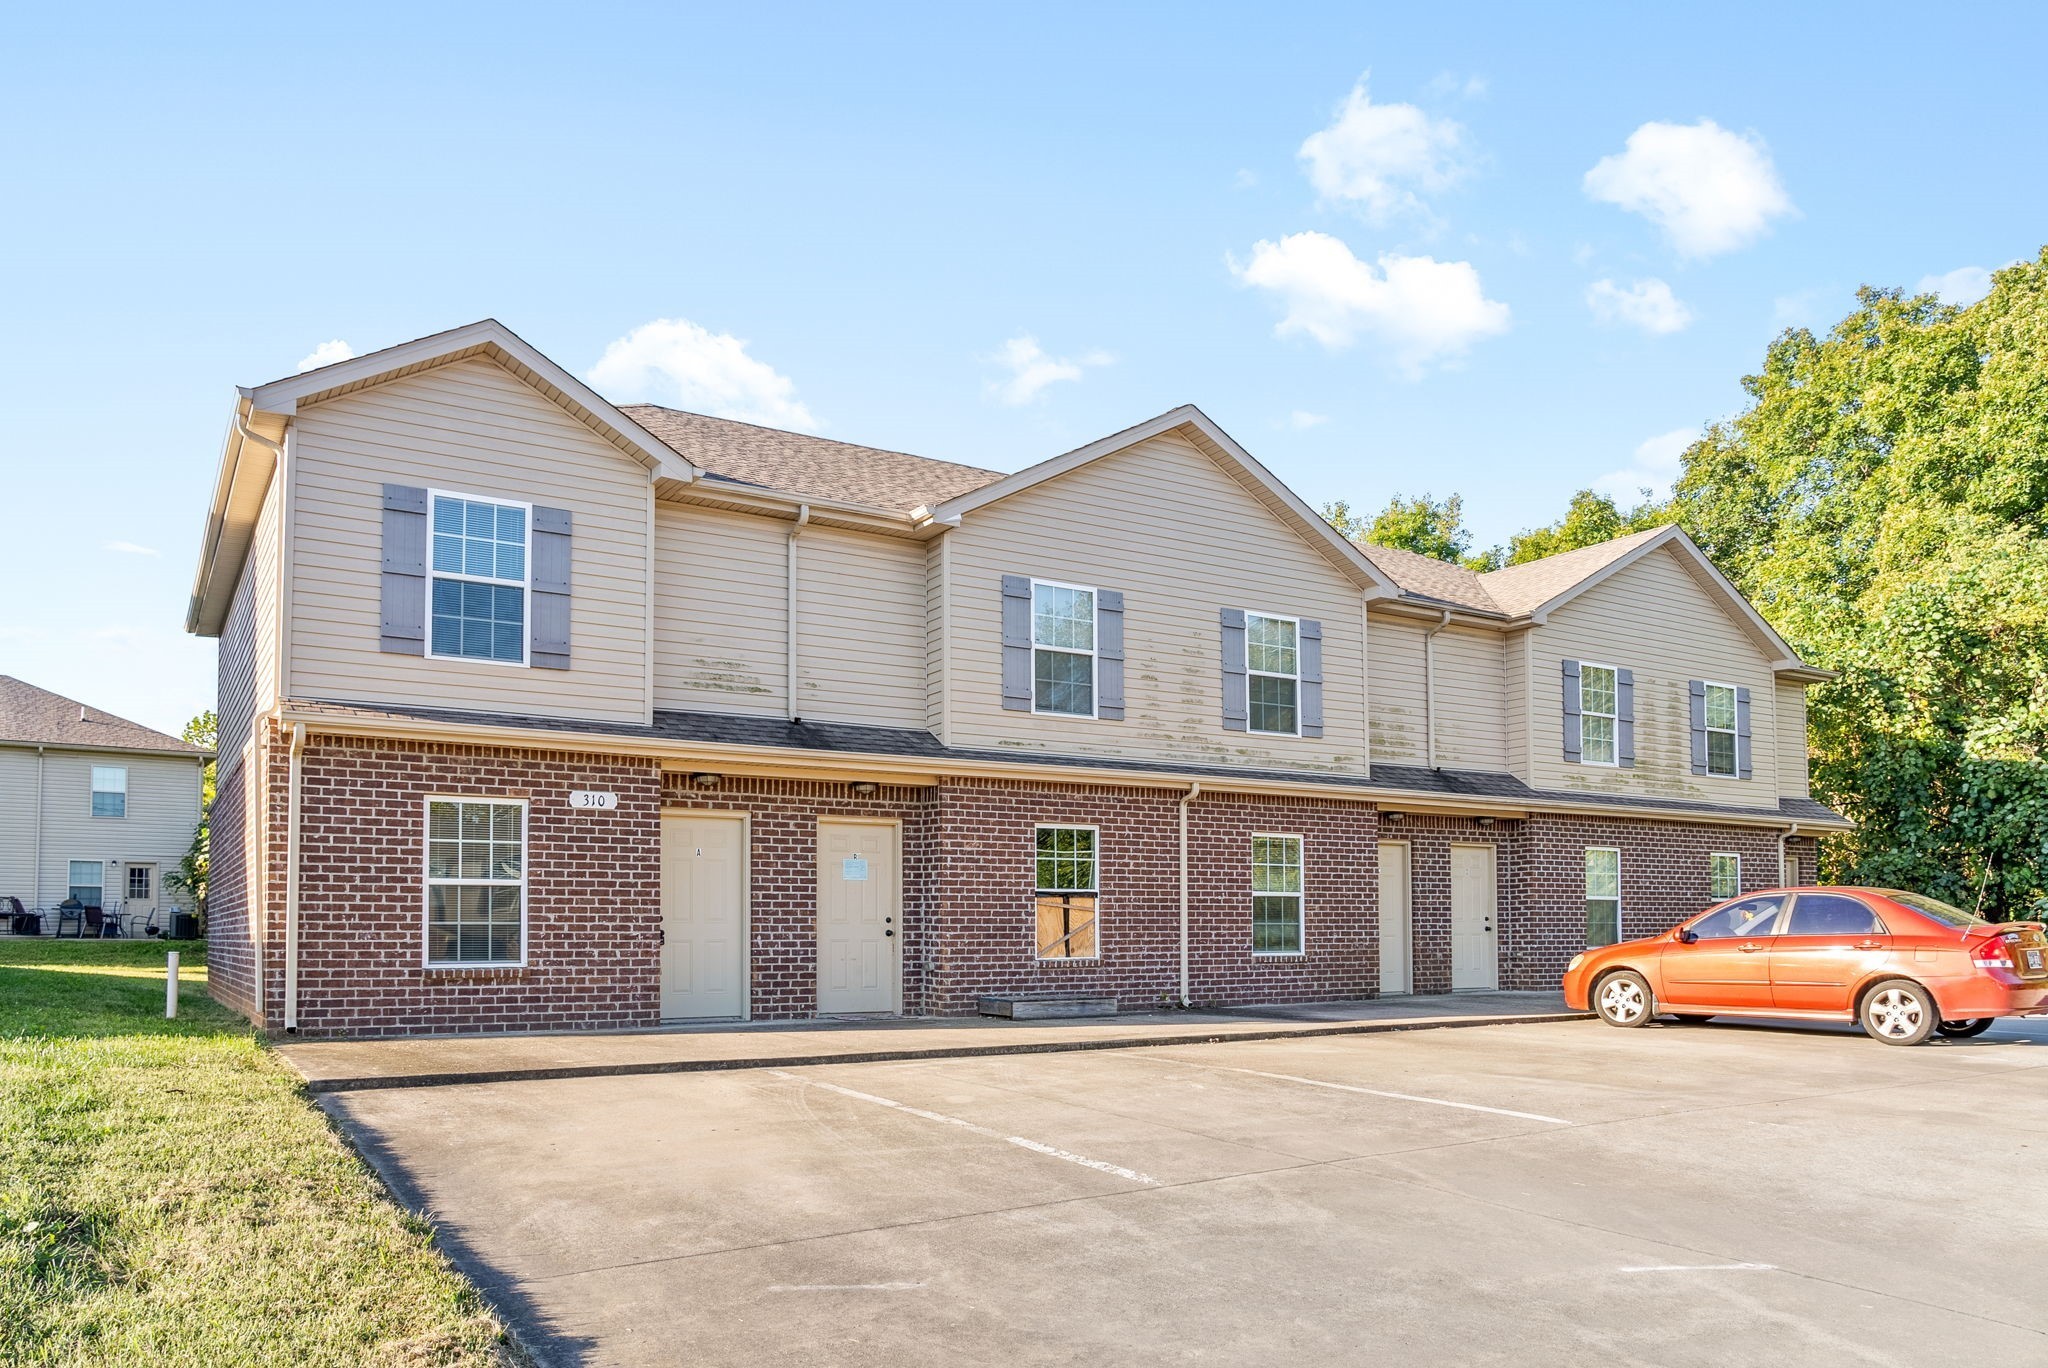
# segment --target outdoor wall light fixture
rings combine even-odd
[[[691,782],[699,787],[706,788],[716,787],[720,784],[722,776],[716,773],[704,772],[697,772],[690,776]]]
[[[1383,821],[1391,823],[1396,823],[1402,821],[1405,817],[1405,813],[1398,811],[1387,811],[1382,814]]]
[[[1495,824],[1495,818],[1488,816],[1479,816],[1474,819],[1475,825],[1480,828],[1485,829],[1491,829]]]
[[[879,786],[873,781],[857,781],[851,784],[851,791],[857,795],[866,796],[874,794]]]

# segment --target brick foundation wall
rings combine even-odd
[[[364,1035],[646,1026],[658,1021],[659,775],[652,761],[595,755],[318,736],[309,738],[303,755],[300,846],[298,1020],[302,1035]],[[430,969],[423,967],[423,881],[425,804],[429,795],[527,799],[526,968]],[[617,810],[591,813],[567,806],[572,789],[616,792]],[[281,964],[273,998],[282,1006]]]
[[[216,795],[209,815],[209,870],[206,913],[208,995],[232,1010],[252,1018],[256,1017],[255,980],[257,945],[252,933],[248,877],[248,820],[255,766],[238,755],[223,758],[217,768]]]

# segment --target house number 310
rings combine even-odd
[[[616,808],[618,801],[616,793],[599,791],[572,791],[569,796],[569,804],[573,809],[588,810],[612,810]]]

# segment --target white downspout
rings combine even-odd
[[[1425,755],[1427,767],[1434,771],[1437,767],[1435,741],[1436,732],[1435,723],[1436,718],[1433,662],[1433,638],[1450,625],[1452,615],[1450,609],[1443,609],[1440,621],[1426,632],[1424,644],[1425,738]]]
[[[285,905],[284,1028],[289,1033],[297,1030],[297,981],[299,922],[298,916],[300,799],[301,795],[301,760],[305,738],[304,723],[295,723],[290,744],[287,804],[287,857]]]
[[[1779,866],[1779,883],[1781,887],[1789,886],[1787,841],[1799,832],[1799,825],[1793,822],[1780,836],[1778,844]]]
[[[1179,961],[1180,1005],[1184,1008],[1191,1006],[1189,881],[1188,806],[1201,792],[1200,782],[1194,782],[1178,803],[1179,847]]]
[[[42,905],[41,888],[43,849],[43,812],[46,801],[44,788],[45,746],[38,745],[37,750],[37,781],[36,792],[37,800],[34,843],[34,868],[31,911],[40,911]]]
[[[798,540],[810,518],[808,503],[799,505],[797,516],[787,538],[787,598],[786,611],[787,711],[790,722],[800,721],[798,702]]]

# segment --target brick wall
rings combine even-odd
[[[644,1026],[658,1021],[659,775],[653,761],[595,755],[317,736],[308,739],[303,756],[300,849],[298,1019],[301,1033],[362,1035]],[[428,969],[423,966],[423,879],[425,804],[429,795],[527,799],[526,968],[513,969]],[[614,812],[580,812],[567,806],[571,790],[604,790],[619,795]],[[271,994],[281,1016],[282,971]]]
[[[1507,987],[1523,927],[1511,913],[1516,889],[1516,864],[1520,823],[1509,820],[1482,827],[1477,820],[1403,813],[1398,819],[1381,819],[1378,839],[1405,842],[1410,846],[1412,991],[1423,994],[1452,992],[1451,925],[1451,845],[1489,845],[1494,846],[1498,904],[1495,921],[1498,937],[1500,982]],[[1376,847],[1370,854],[1376,865]]]
[[[255,1018],[255,973],[257,946],[251,930],[248,879],[249,833],[245,831],[256,766],[239,754],[223,757],[217,768],[216,794],[209,818],[210,861],[206,913],[208,995],[236,1012]]]

